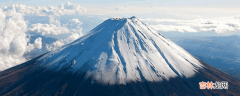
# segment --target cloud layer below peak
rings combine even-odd
[[[36,39],[34,43],[33,44],[29,43],[29,38],[28,38],[26,33],[27,31],[27,23],[24,19],[22,15],[13,11],[11,11],[3,12],[1,9],[0,12],[0,17],[1,15],[0,24],[0,67],[0,71],[16,65],[20,63],[22,63],[26,61],[26,59],[24,56],[24,54],[33,50],[36,48],[41,49],[42,45],[41,38]]]
[[[150,18],[142,19],[143,21],[151,23],[150,26],[156,30],[166,32],[173,32],[171,31],[178,32],[208,32],[213,31],[219,34],[221,34],[233,32],[237,34],[239,34],[240,32],[240,16],[234,16],[230,17],[226,17],[209,19],[200,19],[186,20],[168,19],[152,19]],[[153,23],[155,24],[152,24]]]

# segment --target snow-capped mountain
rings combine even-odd
[[[38,65],[50,70],[57,71],[67,68],[73,73],[79,73],[79,71],[86,71],[87,77],[93,77],[95,82],[103,82],[109,84],[125,84],[129,81],[142,81],[145,79],[148,81],[162,81],[162,79],[168,79],[174,77],[190,77],[194,75],[198,68],[202,68],[203,66],[200,62],[193,57],[181,48],[169,40],[160,35],[158,35],[156,31],[150,29],[143,23],[136,18],[133,17],[128,19],[124,18],[113,18],[106,21],[94,29],[93,29],[91,33],[82,38],[79,39],[63,48],[50,53],[41,58]]]
[[[95,28],[88,34],[71,43],[51,52],[45,54],[39,57],[20,65],[7,70],[0,73],[0,89],[2,89],[0,95],[76,95],[85,96],[92,95],[94,96],[99,95],[103,96],[108,95],[112,96],[115,95],[148,95],[152,96],[167,95],[178,95],[182,96],[191,95],[228,95],[237,95],[240,91],[240,82],[217,70],[199,60],[171,41],[150,28],[145,24],[135,17],[129,18],[110,18]],[[229,81],[229,90],[199,90],[199,84],[202,81]]]

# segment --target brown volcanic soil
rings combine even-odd
[[[200,70],[194,77],[190,78],[173,78],[168,81],[156,82],[130,82],[125,85],[105,85],[97,83],[91,83],[92,79],[84,79],[85,73],[77,74],[70,74],[67,69],[65,69],[57,73],[48,71],[44,71],[44,69],[35,69],[36,61],[39,57],[32,60],[2,72],[0,72],[0,96],[20,96],[24,95],[29,96],[44,95],[54,96],[52,95],[63,96],[70,96],[74,95],[81,96],[206,96],[204,95],[213,96],[240,96],[240,82],[236,80],[224,73],[219,71],[214,68],[203,62],[201,63],[207,67]],[[202,81],[228,81],[229,85],[227,90],[223,89],[223,90],[216,89],[212,90],[199,90],[199,82]]]

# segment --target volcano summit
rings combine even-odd
[[[205,63],[199,60],[171,41],[158,33],[152,29],[135,17],[130,18],[110,18],[92,30],[86,35],[71,43],[59,49],[45,54],[27,62],[4,71],[0,73],[0,95],[59,95],[70,96],[74,95],[81,96],[123,96],[127,95],[132,96],[164,96],[175,95],[182,96],[193,95],[197,96],[214,95],[240,95],[240,82],[225,74],[217,70]],[[199,82],[203,81],[228,81],[229,88],[225,90],[203,90],[199,89]]]

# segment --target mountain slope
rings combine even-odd
[[[175,44],[168,39],[162,36],[135,17],[129,18],[112,18],[107,20],[95,28],[88,34],[69,44],[57,50],[48,53],[44,55],[20,65],[0,73],[0,89],[4,89],[0,93],[0,95],[79,95],[83,96],[94,95],[92,96],[101,95],[132,95],[148,95],[153,96],[166,95],[164,96],[173,95],[185,96],[188,95],[195,95],[199,96],[206,95],[237,95],[240,91],[240,82],[200,61],[180,47]],[[202,81],[229,81],[229,90],[199,90],[199,84]]]

